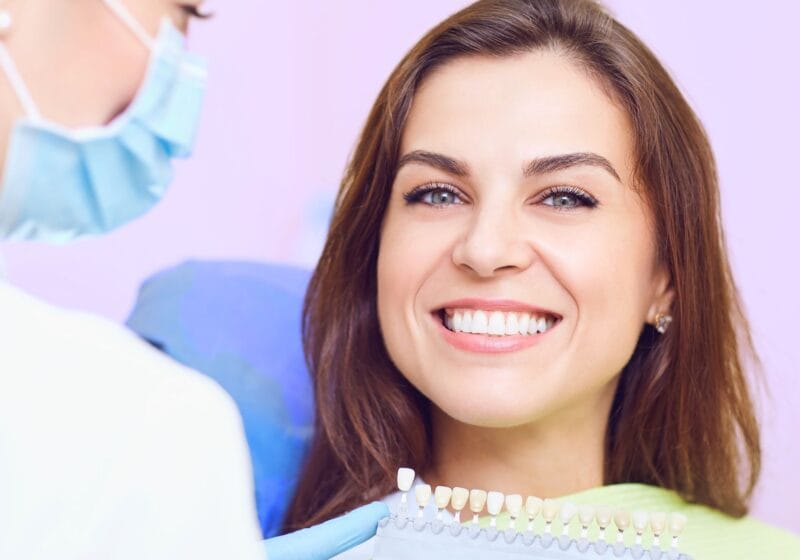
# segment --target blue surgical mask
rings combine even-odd
[[[4,70],[22,105],[26,115],[16,123],[11,133],[0,194],[0,239],[64,242],[80,237],[106,233],[142,215],[160,200],[172,178],[172,158],[189,156],[194,142],[206,80],[205,62],[185,50],[185,36],[169,21],[164,19],[157,37],[153,40],[118,0],[102,0],[150,50],[151,55],[144,81],[129,108],[107,125],[70,129],[43,119],[5,47],[0,41],[0,67]]]

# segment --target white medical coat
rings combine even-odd
[[[213,381],[170,360],[116,324],[94,316],[53,308],[0,281],[0,557],[18,560],[203,559],[264,559],[255,507],[251,467],[241,419],[231,398]]]

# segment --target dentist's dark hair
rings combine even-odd
[[[622,372],[605,437],[604,483],[641,482],[674,490],[686,500],[715,508],[733,516],[744,516],[760,471],[760,439],[750,388],[742,363],[748,358],[757,359],[726,254],[714,158],[704,128],[660,62],[636,36],[591,0],[482,0],[458,12],[427,33],[395,68],[374,104],[341,185],[327,241],[307,293],[304,315],[304,344],[316,394],[316,433],[283,528],[289,530],[314,525],[393,491],[398,466],[411,466],[424,473],[431,457],[428,402],[393,365],[383,344],[377,316],[376,268],[381,228],[396,171],[401,137],[415,91],[431,71],[459,57],[477,56],[501,58],[535,50],[549,50],[584,68],[626,113],[635,137],[637,188],[650,208],[659,257],[669,270],[675,295],[671,327],[664,336],[645,325],[633,356]]]

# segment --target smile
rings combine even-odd
[[[550,311],[507,300],[486,300],[469,298],[451,302],[431,313],[445,342],[456,349],[473,353],[504,353],[520,351],[538,344],[562,321],[562,317]]]
[[[440,311],[443,324],[448,330],[458,333],[479,334],[493,336],[510,336],[521,335],[528,336],[545,333],[558,323],[560,318],[554,315],[546,313],[531,313],[523,311],[507,311],[475,309],[458,309],[448,308]]]

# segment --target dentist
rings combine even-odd
[[[52,308],[0,279],[0,558],[233,559],[265,558],[327,558],[371,536],[386,507],[375,503],[327,524],[261,543],[255,512],[250,461],[238,411],[231,398],[211,380],[173,362],[119,326],[94,316]],[[171,159],[191,153],[205,82],[204,62],[184,49],[184,33],[200,1],[133,0],[0,0],[0,239],[59,243],[111,231],[145,213],[161,198],[172,177]]]

